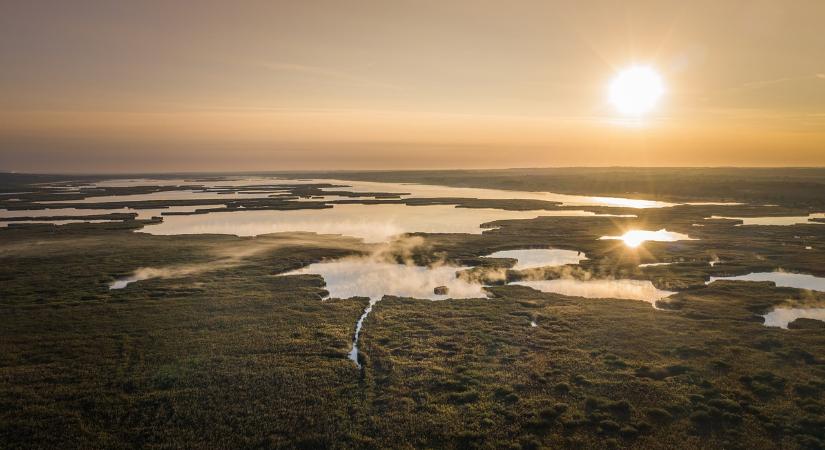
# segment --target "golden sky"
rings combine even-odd
[[[128,2],[76,1],[0,2],[0,170],[60,172],[513,167],[548,166],[825,165],[825,0],[610,1],[361,0],[345,1],[153,1]],[[620,69],[636,64],[652,65],[664,80],[666,92],[653,112],[637,119],[623,117],[607,102],[607,84]]]

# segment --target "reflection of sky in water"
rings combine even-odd
[[[161,235],[188,234],[233,234],[241,236],[251,236],[269,233],[303,231],[325,234],[340,234],[364,239],[367,242],[383,242],[396,235],[409,232],[444,233],[466,233],[479,234],[482,230],[480,224],[501,219],[529,219],[544,215],[553,215],[553,211],[509,211],[493,209],[459,208],[449,205],[408,206],[401,204],[379,204],[373,205],[344,204],[324,209],[284,210],[257,210],[213,213],[185,216],[167,216],[162,223],[149,225],[140,231]]]
[[[544,292],[556,293],[569,296],[592,298],[606,298],[640,300],[648,302],[652,304],[675,293],[657,289],[650,281],[644,280],[618,279],[602,279],[580,280],[565,278],[563,279],[513,282],[513,284],[526,286]]]
[[[272,194],[274,190],[258,193],[223,193],[200,191],[185,190],[152,192],[147,194],[138,194],[86,197],[85,199],[73,200],[64,200],[46,201],[38,202],[44,204],[79,203],[91,204],[96,203],[123,202],[150,201],[189,200],[208,200],[223,201],[236,199],[259,198],[265,198]]]
[[[358,342],[363,323],[375,304],[385,295],[391,295],[423,299],[440,300],[451,298],[483,298],[487,296],[481,285],[468,283],[456,277],[456,272],[467,267],[444,266],[428,267],[392,263],[361,257],[350,257],[334,261],[312,264],[306,267],[283,275],[316,274],[323,276],[330,297],[337,298],[364,297],[370,298],[369,304],[357,321],[351,350],[348,356],[360,368],[358,357]],[[449,290],[448,295],[435,295],[434,288],[445,285]]]
[[[825,321],[825,308],[777,308],[763,316],[765,319],[764,325],[771,327],[778,327],[787,329],[789,324],[795,320],[801,318],[815,319],[818,320]]]
[[[332,298],[368,297],[374,302],[386,295],[436,300],[451,298],[483,298],[487,296],[481,285],[469,283],[455,277],[457,272],[467,267],[445,266],[427,267],[378,261],[368,258],[352,257],[329,262],[316,263],[283,275],[310,274],[322,275],[326,283],[326,288]],[[433,289],[439,286],[446,286],[450,289],[448,295],[435,295]]]
[[[44,224],[63,225],[75,223],[100,223],[117,222],[121,221],[103,220],[26,220],[24,221],[14,221],[8,222],[4,221],[0,221],[0,228],[7,227],[13,224]]]
[[[310,184],[323,183],[344,185],[348,187],[326,188],[330,192],[340,191],[363,192],[406,193],[415,198],[467,198],[490,199],[527,199],[560,202],[566,205],[581,206],[611,206],[637,208],[650,208],[674,206],[670,203],[644,200],[559,194],[544,192],[513,191],[493,189],[473,188],[461,188],[429,185],[354,181],[332,179],[308,179],[297,180],[270,178],[252,178],[226,181],[192,180],[179,179],[175,180],[154,180],[144,179],[122,180],[110,180],[92,184],[92,186],[107,187],[126,187],[160,185],[185,185],[194,184],[212,187],[247,186],[273,184]],[[137,201],[147,199],[165,200],[195,198],[205,198],[201,195],[216,195],[207,193],[189,193],[180,190],[177,195],[158,193],[155,197],[147,198],[143,195],[121,196],[122,201]],[[117,201],[107,197],[92,197],[81,202],[100,202]],[[265,197],[267,194],[247,194],[252,197]]]
[[[814,275],[780,272],[760,272],[758,273],[751,273],[746,275],[727,277],[710,277],[708,284],[718,280],[758,281],[771,281],[780,287],[788,287],[821,291],[825,292],[825,278],[813,276]]]
[[[33,210],[12,210],[0,209],[0,219],[16,217],[39,217],[62,216],[82,216],[101,215],[117,213],[118,214],[136,213],[138,220],[150,219],[156,216],[160,216],[164,213],[177,212],[192,212],[198,209],[206,209],[224,207],[223,203],[214,205],[180,206],[172,206],[165,208],[139,209],[128,208],[108,209],[89,209],[67,208],[60,208]]]
[[[493,258],[513,258],[518,261],[513,268],[517,270],[549,266],[559,266],[569,264],[577,264],[582,260],[586,259],[585,255],[579,252],[569,250],[553,249],[523,249],[521,250],[515,250],[499,251],[485,256]]]
[[[417,184],[389,183],[333,180],[314,180],[318,182],[323,182],[352,185],[352,188],[335,188],[339,190],[346,190],[356,192],[382,192],[409,193],[412,197],[421,198],[467,198],[490,199],[522,199],[560,202],[566,205],[579,206],[610,206],[640,208],[651,208],[673,206],[671,203],[643,200],[558,194],[546,192],[512,191],[507,190],[476,188],[463,188]]]
[[[770,225],[787,226],[799,224],[817,224],[822,222],[813,222],[809,219],[821,219],[825,218],[825,213],[818,213],[805,216],[787,216],[765,217],[736,217],[712,216],[708,219],[720,219],[739,220],[743,221],[742,225]]]
[[[124,187],[147,186],[170,186],[193,185],[200,185],[206,187],[221,187],[244,186],[275,184],[283,182],[275,177],[245,177],[239,178],[227,177],[227,179],[215,180],[207,178],[195,178],[163,179],[152,179],[148,178],[128,179],[119,179],[105,180],[84,185],[84,187]]]

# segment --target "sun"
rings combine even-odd
[[[633,116],[638,116],[648,113],[654,108],[665,91],[664,84],[661,77],[656,70],[648,66],[633,66],[619,71],[609,84],[609,100],[621,114]]]

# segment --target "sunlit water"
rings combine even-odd
[[[518,260],[512,268],[518,270],[550,266],[558,266],[570,264],[577,264],[586,258],[584,254],[576,251],[556,249],[523,249],[519,250],[508,250],[495,252],[485,256],[492,258],[510,258]]]
[[[674,206],[674,203],[637,199],[559,194],[546,192],[514,191],[494,189],[474,188],[461,188],[431,185],[354,181],[334,179],[305,179],[297,180],[272,177],[214,181],[204,180],[160,180],[140,179],[104,181],[87,185],[91,187],[114,187],[198,185],[207,188],[219,188],[287,184],[333,184],[346,186],[326,188],[324,190],[333,194],[337,191],[345,191],[367,193],[375,192],[403,194],[402,198],[456,198],[541,200],[561,203],[568,206],[607,206],[637,208],[656,208]],[[121,201],[168,200],[213,198],[215,193],[194,191],[168,191],[159,193],[98,197],[89,197],[83,200],[73,201],[51,201],[47,203],[73,202],[90,203]],[[266,194],[253,193],[249,194],[224,194],[234,198],[247,198],[266,197]]]
[[[326,234],[339,234],[363,239],[369,243],[384,242],[400,234],[414,232],[437,233],[459,233],[480,234],[483,230],[479,225],[492,221],[508,219],[531,219],[540,216],[552,216],[557,211],[513,211],[479,208],[459,208],[449,205],[410,206],[403,204],[339,204],[331,208],[291,210],[253,210],[164,217],[164,222],[143,227],[142,232],[159,235],[202,234],[232,234],[240,236],[252,236],[269,233],[302,231]],[[565,215],[571,215],[572,211],[560,211]],[[590,215],[580,210],[583,215]]]
[[[85,216],[115,214],[137,214],[136,220],[145,220],[171,213],[186,213],[193,212],[199,209],[223,208],[224,204],[214,204],[212,205],[182,206],[172,206],[164,208],[138,209],[128,208],[106,209],[57,208],[48,209],[26,210],[12,210],[0,209],[0,220],[9,218],[22,217],[32,217]]]
[[[0,228],[10,227],[10,225],[21,224],[48,224],[60,226],[61,225],[80,223],[109,223],[120,222],[115,220],[24,220],[22,221],[0,221]]]
[[[668,262],[661,262],[657,263],[651,263],[639,264],[638,266],[639,268],[652,267],[665,266],[673,264],[674,263]]]
[[[800,318],[804,318],[825,321],[825,308],[783,308],[777,308],[763,316],[765,320],[763,325],[771,327],[777,327],[787,329],[789,324],[795,320]]]
[[[198,200],[221,202],[240,199],[245,199],[266,198],[271,195],[287,193],[287,190],[279,189],[273,189],[263,192],[253,192],[249,193],[239,192],[222,192],[194,190],[183,190],[161,191],[143,194],[134,194],[103,196],[91,196],[83,199],[71,200],[57,200],[43,201],[38,203],[45,204],[75,204],[114,203],[148,201]]]
[[[463,188],[433,185],[373,182],[334,180],[322,180],[314,181],[350,185],[352,188],[337,188],[341,190],[346,190],[356,192],[381,192],[408,193],[410,197],[421,198],[467,198],[490,199],[513,199],[540,200],[561,203],[568,206],[609,206],[635,208],[656,208],[673,206],[676,204],[657,201],[609,197],[570,195],[545,192],[515,191],[495,189],[475,188]]]
[[[117,290],[126,288],[129,284],[147,279],[148,278],[144,278],[136,276],[130,276],[121,278],[114,281],[109,284],[109,290]]]
[[[599,238],[602,240],[622,240],[628,247],[635,248],[647,241],[670,242],[685,240],[696,240],[683,233],[668,231],[664,228],[656,231],[640,230],[631,230],[626,232],[620,236],[603,236]]]
[[[408,206],[400,204],[378,204],[374,205],[342,204],[329,209],[228,211],[196,215],[170,215],[164,217],[163,223],[146,226],[141,232],[166,235],[215,233],[248,236],[278,232],[301,231],[338,234],[362,238],[367,242],[384,242],[396,235],[412,232],[439,233],[482,233],[482,223],[506,219],[529,219],[541,216],[596,216],[594,212],[577,210],[547,211],[508,211],[486,208],[457,208],[447,205]],[[215,201],[216,204],[145,210],[125,208],[107,209],[57,208],[50,210],[17,211],[2,213],[9,217],[60,215],[73,216],[119,212],[137,213],[140,220],[173,212],[191,212],[197,209],[218,208],[226,200],[263,198],[288,194],[282,186],[292,184],[331,184],[336,186],[322,189],[327,193],[315,201],[331,201],[349,199],[335,194],[341,190],[363,193],[394,193],[404,198],[457,198],[542,200],[580,206],[615,206],[635,208],[671,207],[671,203],[643,200],[490,189],[462,188],[414,184],[366,182],[331,179],[288,179],[272,177],[251,177],[235,179],[136,179],[108,180],[87,184],[82,188],[157,186],[199,186],[195,189],[122,195],[93,196],[78,200],[47,201],[42,204],[83,203],[87,204],[148,201],[197,200]],[[76,190],[77,186],[55,186],[55,189]],[[299,198],[293,200],[300,202],[314,199]]]
[[[720,280],[747,281],[770,281],[775,283],[779,287],[788,287],[821,291],[825,292],[825,278],[807,274],[803,274],[782,272],[759,272],[745,275],[726,277],[711,277],[707,284]]]
[[[317,274],[323,277],[330,297],[335,298],[369,297],[369,304],[357,321],[352,348],[348,356],[360,367],[358,360],[358,341],[364,321],[371,311],[374,305],[387,295],[435,300],[443,300],[449,298],[482,298],[488,296],[481,285],[468,283],[456,277],[456,272],[468,267],[445,266],[427,267],[399,264],[361,257],[351,257],[334,261],[317,263],[283,275]],[[435,287],[446,286],[449,290],[447,295],[438,295],[434,293]]]
[[[284,180],[274,177],[236,177],[202,178],[196,177],[194,178],[158,179],[147,178],[117,179],[104,180],[82,185],[86,188],[97,187],[127,187],[150,186],[190,186],[195,185],[209,188],[214,187],[234,187],[279,184]]]
[[[817,213],[806,216],[778,216],[756,217],[738,217],[712,216],[708,219],[719,219],[740,220],[744,223],[740,225],[764,225],[787,226],[801,224],[822,224],[822,222],[811,221],[814,219],[825,219],[825,213]]]
[[[580,280],[568,278],[562,279],[512,282],[512,284],[526,286],[544,292],[548,292],[577,297],[596,298],[628,299],[648,302],[655,306],[655,302],[666,298],[675,293],[658,289],[649,281],[645,280],[617,279],[602,279]]]

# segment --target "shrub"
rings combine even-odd
[[[669,422],[673,418],[671,414],[666,410],[662,408],[649,408],[645,410],[645,414],[652,420],[659,423]]]
[[[588,385],[592,383],[587,379],[587,378],[580,374],[578,374],[571,377],[571,381],[575,384],[580,385]]]
[[[479,398],[478,392],[474,391],[466,391],[468,392],[453,393],[448,395],[447,399],[450,403],[459,404],[463,404],[476,402]]]
[[[741,408],[737,402],[727,399],[712,399],[707,402],[707,404],[716,408],[722,410],[730,412],[737,412],[741,411]]]
[[[617,432],[620,428],[620,425],[616,422],[612,420],[603,420],[598,423],[599,428],[602,432],[611,433]]]
[[[619,431],[620,436],[630,439],[630,438],[634,438],[638,436],[639,432],[635,427],[627,425],[627,426],[622,427]]]
[[[608,410],[617,415],[624,416],[628,416],[630,413],[632,408],[628,401],[624,400],[612,402],[605,405]]]
[[[691,414],[689,418],[692,423],[699,428],[705,428],[709,426],[712,422],[712,418],[708,412],[704,411],[696,411]]]
[[[642,421],[643,422],[638,422],[634,425],[640,434],[646,434],[652,431],[654,427],[650,424],[646,422]]]

